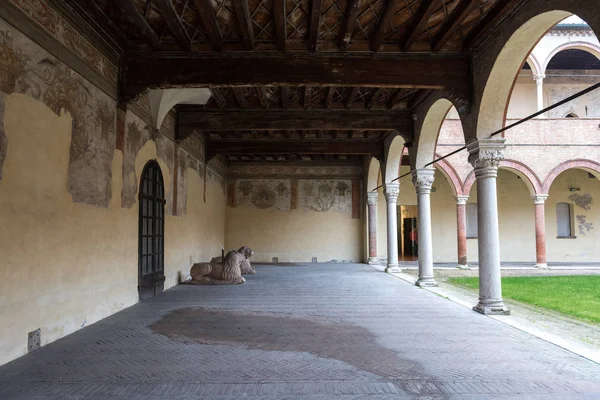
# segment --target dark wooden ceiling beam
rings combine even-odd
[[[408,51],[416,40],[419,33],[422,31],[431,15],[435,10],[439,3],[435,1],[422,1],[402,35],[400,41],[400,46],[403,51]]]
[[[124,13],[128,20],[134,24],[140,31],[145,39],[154,47],[159,47],[160,40],[158,36],[155,32],[150,26],[146,19],[138,10],[131,0],[113,0],[113,4],[114,4]]]
[[[342,23],[340,42],[340,51],[346,51],[351,40],[352,34],[356,25],[356,20],[358,15],[359,9],[360,0],[348,0],[347,2],[346,9]]]
[[[303,101],[303,105],[304,109],[308,109],[310,107],[311,95],[312,88],[310,86],[306,86],[304,90]]]
[[[254,40],[255,40],[251,17],[248,2],[248,0],[234,0],[235,9],[241,36],[243,40],[246,50],[254,50]]]
[[[223,54],[219,56],[190,53],[167,53],[138,52],[125,54],[122,65],[121,84],[121,92],[123,100],[129,100],[148,88],[206,87],[211,86],[314,85],[363,86],[380,87],[446,89],[456,97],[468,99],[469,81],[469,59],[467,55],[445,54],[436,55],[418,54],[409,54],[390,56],[365,55],[353,56],[310,54],[277,54],[249,55]]]
[[[382,151],[382,146],[377,142],[352,141],[294,140],[280,141],[248,140],[225,140],[219,141],[209,140],[206,144],[206,152],[209,159],[217,155],[237,156],[250,154],[257,155],[323,155],[327,154],[332,155],[368,155],[379,156]]]
[[[316,51],[317,44],[318,34],[320,23],[322,6],[323,0],[311,0],[310,13],[309,25],[308,40],[308,44],[309,50],[313,52]]]
[[[284,0],[272,0],[272,11],[275,28],[276,43],[279,51],[285,51],[286,47],[286,5]]]
[[[178,110],[179,129],[185,134],[189,134],[193,131],[239,131],[262,130],[394,130],[402,131],[410,126],[410,112],[406,110],[299,110],[292,109],[288,110],[230,110],[206,109],[201,106],[179,105]]]
[[[232,90],[236,99],[237,102],[242,109],[246,109],[248,105],[246,96],[242,87],[233,87]]]
[[[463,43],[463,48],[468,49],[472,46],[476,39],[483,36],[486,36],[490,29],[491,29],[506,15],[515,4],[514,0],[498,0],[494,5],[482,19],[467,35]]]
[[[108,15],[107,16],[94,0],[63,0],[67,5],[75,9],[83,18],[76,16],[87,24],[98,27],[101,32],[108,35],[110,39],[122,49],[126,49],[128,45],[128,40],[126,36],[119,27],[115,25]]]
[[[389,25],[393,17],[397,10],[399,2],[398,0],[387,0],[384,7],[383,11],[378,21],[374,32],[370,40],[369,46],[371,51],[379,51],[381,47],[381,43],[386,29]]]
[[[191,50],[191,40],[171,0],[154,0],[154,3],[163,17],[169,29],[175,37],[179,45],[182,49],[187,51]]]
[[[479,3],[479,0],[461,0],[456,6],[450,14],[447,21],[439,28],[432,40],[432,50],[437,51],[441,50],[465,19],[475,10]]]
[[[283,109],[285,109],[289,108],[289,103],[290,91],[289,86],[282,86],[281,89],[281,105]]]
[[[258,97],[260,104],[263,109],[268,109],[269,107],[269,102],[267,97],[266,88],[264,87],[258,87],[256,88]]]
[[[193,0],[198,12],[207,35],[209,38],[214,49],[218,51],[222,50],[223,46],[223,41],[218,24],[215,13],[210,0]],[[236,0],[234,3],[242,2],[240,0]],[[238,6],[236,5],[236,11]]]

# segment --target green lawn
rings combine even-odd
[[[508,298],[553,310],[591,322],[600,323],[600,276],[554,276],[550,277],[502,277],[502,289],[504,298]],[[478,278],[474,277],[449,278],[448,282],[456,285],[474,289],[478,289]]]

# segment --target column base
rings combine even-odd
[[[504,304],[502,300],[487,302],[483,304],[481,300],[479,302],[473,309],[475,311],[485,315],[510,315],[510,311]]]
[[[434,277],[419,277],[419,278],[415,284],[416,286],[423,287],[438,287],[438,283],[435,281]]]
[[[539,263],[535,265],[535,268],[542,269],[549,269],[548,265],[545,263]]]
[[[367,263],[371,265],[373,264],[377,264],[379,262],[379,258],[377,257],[368,257],[368,259]]]
[[[385,270],[386,273],[400,273],[401,271],[398,264],[388,264]]]
[[[464,265],[458,264],[457,268],[461,270],[470,270],[471,268],[467,265],[466,264]]]

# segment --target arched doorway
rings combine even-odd
[[[145,166],[141,177],[139,195],[139,248],[138,289],[140,300],[152,297],[163,291],[165,278],[164,273],[164,208],[165,202],[163,178],[160,167],[155,160],[151,160]]]

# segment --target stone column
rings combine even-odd
[[[398,263],[398,243],[397,220],[397,198],[399,194],[399,183],[386,183],[384,186],[384,193],[387,205],[387,251],[387,263],[386,272],[401,272]]]
[[[548,267],[546,261],[546,250],[545,227],[545,202],[548,196],[549,195],[534,195],[533,197],[535,208],[535,223],[536,245],[536,268],[547,269]]]
[[[545,74],[541,74],[537,75],[534,75],[534,80],[536,81],[537,91],[537,111],[541,111],[544,107],[543,86],[543,82],[545,78]],[[538,116],[538,118],[545,118],[545,115],[541,114],[543,115]]]
[[[467,251],[466,228],[466,206],[469,196],[456,196],[457,204],[457,244],[458,266],[459,269],[467,270],[470,269],[467,262]]]
[[[503,138],[497,139],[491,138],[477,140],[468,145],[469,157],[469,162],[473,165],[477,181],[479,273],[479,302],[473,309],[478,312],[485,314],[508,315],[510,312],[503,302],[501,286],[499,233],[496,181],[499,162],[504,158],[503,151],[505,147]]]
[[[369,253],[368,262],[369,264],[373,264],[378,262],[377,246],[377,224],[378,212],[377,208],[379,192],[375,191],[375,192],[367,192],[368,216],[368,249]]]
[[[432,233],[431,218],[430,195],[435,173],[435,169],[417,169],[412,171],[412,178],[417,194],[418,216],[418,237],[418,253],[419,275],[416,285],[422,287],[433,287],[438,286],[434,278],[433,265]]]

